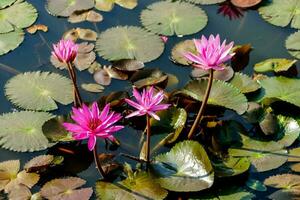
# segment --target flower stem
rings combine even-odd
[[[101,166],[101,163],[98,156],[97,149],[97,140],[94,148],[93,151],[94,160],[96,165],[96,169],[97,167],[99,174],[104,178],[102,179],[106,179],[106,174],[103,170]]]
[[[69,75],[72,81],[74,90],[73,92],[74,94],[74,103],[75,107],[78,107],[82,105],[82,101],[77,85],[76,73],[74,69],[74,68],[70,62],[67,63],[67,64]]]
[[[146,117],[147,125],[146,124],[147,131],[146,146],[146,160],[147,168],[149,167],[150,161],[150,140],[151,132],[150,127],[151,129],[150,121],[150,117],[147,113]]]
[[[209,96],[211,90],[213,79],[213,69],[210,69],[209,72],[209,77],[207,86],[205,94],[203,98],[201,106],[199,110],[196,118],[188,134],[188,139],[192,139],[194,135],[194,133],[197,127],[201,121],[202,117],[204,113],[205,107],[206,107]]]

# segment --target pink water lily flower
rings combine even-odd
[[[65,40],[63,39],[58,42],[58,43],[53,45],[53,47],[54,51],[52,51],[52,55],[58,59],[61,62],[67,63],[72,62],[74,61],[77,55],[78,49],[78,45],[76,44],[71,40]]]
[[[151,85],[150,89],[143,89],[142,93],[140,94],[136,88],[133,88],[133,94],[136,100],[136,102],[133,101],[129,99],[125,99],[126,102],[133,107],[137,109],[137,111],[135,111],[125,117],[128,118],[135,116],[142,116],[147,114],[148,115],[152,116],[155,120],[160,120],[159,116],[155,114],[158,111],[167,109],[170,105],[171,104],[159,104],[163,101],[164,95],[163,91],[159,91],[158,93],[154,94],[154,87],[152,86]]]
[[[63,123],[63,125],[67,131],[72,132],[72,137],[76,140],[81,140],[88,139],[88,148],[91,152],[94,148],[96,143],[97,136],[98,137],[105,139],[107,138],[111,140],[115,139],[112,134],[124,128],[124,126],[114,125],[117,122],[122,118],[120,114],[116,114],[113,112],[109,112],[111,105],[107,104],[101,113],[96,102],[92,104],[91,110],[84,103],[81,108],[77,108],[73,107],[72,114],[71,118],[75,121],[75,124],[71,123]]]
[[[200,37],[202,38],[200,39],[194,39],[194,43],[197,51],[196,55],[190,52],[184,53],[184,57],[192,62],[194,67],[201,68],[205,70],[213,69],[214,70],[223,70],[224,68],[224,62],[225,62],[231,59],[234,54],[235,53],[230,53],[231,50],[234,44],[234,42],[232,42],[228,44],[226,44],[226,40],[225,39],[221,45],[220,41],[220,37],[218,34],[215,38],[213,35],[210,35],[208,40],[205,36]]]

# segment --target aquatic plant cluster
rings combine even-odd
[[[6,97],[18,110],[0,115],[0,148],[21,153],[41,151],[41,155],[32,158],[23,166],[19,159],[0,162],[0,199],[7,198],[12,200],[45,199],[75,200],[102,199],[106,200],[123,199],[260,199],[265,193],[269,199],[300,199],[300,167],[300,119],[299,115],[300,99],[300,81],[297,75],[296,59],[272,58],[257,63],[253,69],[255,73],[250,76],[242,72],[250,60],[251,44],[236,45],[234,41],[228,41],[219,34],[202,35],[200,31],[207,25],[209,19],[201,5],[219,4],[218,12],[232,20],[242,17],[248,8],[256,8],[263,19],[274,25],[284,27],[290,24],[292,28],[300,29],[297,11],[300,7],[298,0],[289,0],[288,5],[281,0],[266,1],[256,0],[187,0],[177,1],[166,0],[153,2],[139,14],[142,27],[132,26],[116,26],[101,32],[79,27],[66,31],[58,42],[50,46],[49,59],[54,68],[68,71],[68,77],[55,72],[35,71],[20,73],[8,80],[4,88]],[[0,55],[6,54],[18,47],[24,40],[24,28],[31,34],[48,31],[48,26],[34,23],[38,16],[37,10],[25,0],[2,0],[0,4]],[[47,0],[46,11],[53,16],[68,18],[69,23],[87,22],[96,24],[106,19],[97,11],[108,12],[118,6],[133,10],[138,4],[138,0]],[[147,68],[147,63],[160,57],[171,37],[196,34],[195,39],[184,39],[173,47],[169,60],[179,66],[191,68],[191,80],[181,88],[177,87],[179,80],[175,75],[166,73],[157,68]],[[300,59],[299,31],[287,38],[286,47],[291,56]],[[100,94],[112,84],[112,79],[129,80],[132,85],[128,88],[105,95]],[[81,188],[88,181],[82,178],[80,173],[92,165],[93,159],[95,164],[91,175],[98,180],[91,187]],[[79,84],[79,79],[83,70],[88,71],[93,82]],[[83,92],[95,93],[97,97],[96,101],[86,102]],[[102,66],[98,61],[96,54],[112,64]],[[52,112],[62,107],[66,109],[67,113]],[[228,184],[228,180],[232,180],[233,184]],[[127,141],[133,141],[131,146]]]

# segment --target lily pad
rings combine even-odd
[[[20,29],[28,27],[33,24],[36,20],[38,15],[36,10],[32,5],[25,1],[16,1],[13,5],[6,8],[0,10],[0,17],[1,15],[0,22],[0,33],[7,33],[13,31],[17,29]]]
[[[30,199],[30,200],[35,198],[31,198],[32,196],[32,194],[29,188],[28,189],[25,185],[17,184],[19,185],[15,185],[10,192],[9,191],[8,198],[11,200],[17,200],[22,199],[26,200]]]
[[[300,10],[300,5],[298,1],[299,0],[288,0],[284,1],[280,0],[272,0],[272,2],[270,2],[266,5],[259,8],[258,10],[263,19],[272,24],[276,26],[279,26],[284,27],[290,24],[291,22],[291,27],[294,28],[299,29],[300,27],[300,19],[298,13],[299,8]]]
[[[230,157],[222,161],[217,161],[213,162],[214,169],[215,171],[215,175],[218,177],[228,177],[235,176],[241,174],[245,172],[249,169],[250,165],[250,161],[246,158],[238,158]]]
[[[80,178],[74,177],[67,177],[69,178],[65,178],[55,179],[48,182],[41,188],[41,192],[40,192],[42,196],[43,197],[47,199],[64,199],[81,200],[85,199],[86,200],[90,199],[91,196],[93,192],[92,188],[85,188],[77,189],[82,186],[86,183],[86,181]]]
[[[114,6],[114,4],[116,4],[120,6],[128,9],[132,9],[136,7],[138,2],[137,0],[95,0],[95,8],[101,11],[105,11],[107,12],[112,10]]]
[[[187,0],[185,1],[197,4],[208,5],[214,4],[221,3],[227,0]]]
[[[24,34],[23,30],[19,29],[15,29],[17,30],[7,33],[1,33],[0,36],[0,55],[3,55],[17,48],[24,40]]]
[[[204,148],[197,142],[193,141],[184,141],[179,143],[178,143],[167,153],[156,156],[154,164],[152,166],[154,170],[158,177],[158,180],[161,186],[169,190],[174,191],[186,192],[195,191],[199,191],[211,187],[213,183],[214,179],[214,174],[212,166]]]
[[[281,116],[283,115],[278,115],[277,118],[279,125],[280,128],[278,132],[277,133],[277,142],[285,147],[289,147],[290,146],[299,138],[300,132],[300,128],[299,123],[294,119],[289,117]]]
[[[112,67],[118,69],[120,71],[128,72],[137,71],[144,68],[145,66],[143,62],[135,60],[129,59],[125,59],[121,60],[118,61],[114,62],[113,61]]]
[[[46,113],[38,112],[22,111],[20,112],[16,112],[4,114],[0,117],[0,125],[1,129],[0,134],[0,145],[3,148],[15,151],[22,152],[29,152],[42,150],[46,149],[49,145],[47,138],[43,134],[42,129],[42,125],[47,121],[54,117],[53,115]]]
[[[268,59],[259,63],[255,64],[254,69],[255,71],[260,73],[267,72],[279,72],[286,71],[294,65],[297,61],[298,60],[294,60],[279,58],[274,58],[272,59]]]
[[[238,114],[242,114],[246,111],[248,106],[246,97],[240,92],[237,88],[230,84],[222,81],[214,80],[208,101],[208,104],[213,105],[221,106],[225,107],[229,109],[235,110]],[[208,80],[206,79],[201,79],[199,80],[195,80],[190,82],[181,90],[175,93],[176,94],[183,94],[193,98],[194,99],[200,101],[202,101],[206,88],[206,87]]]
[[[162,84],[166,82],[168,78],[168,75],[158,69],[144,69],[134,73],[131,77],[130,80],[137,88],[142,88],[148,86],[154,85],[158,85]]]
[[[300,81],[299,79],[295,79],[283,77],[272,77],[261,80],[258,81],[264,90],[264,96],[260,99],[264,104],[268,105],[274,102],[279,100],[287,102],[295,105],[299,107],[300,107]]]
[[[112,183],[100,181],[96,183],[96,192],[99,199],[104,200],[120,200],[124,199],[129,200],[147,200],[145,199],[162,200],[167,196],[168,192],[162,188],[160,186],[153,177],[149,176],[146,172],[138,172],[124,180],[116,183]]]
[[[2,0],[0,3],[0,9],[4,8],[13,4],[16,0]]]
[[[238,88],[242,93],[248,93],[256,91],[261,87],[255,80],[251,79],[248,75],[236,72],[234,76],[230,83],[231,84]]]
[[[36,172],[40,171],[40,170],[45,168],[51,164],[54,159],[54,156],[52,155],[42,155],[35,157],[29,161],[24,165],[24,168],[26,172]]]
[[[190,52],[192,53],[196,53],[197,51],[195,46],[193,40],[185,40],[176,44],[173,48],[171,54],[172,60],[176,63],[178,63],[182,65],[190,65],[193,63],[184,57],[184,53]]]
[[[71,23],[77,23],[86,21],[93,22],[101,22],[103,20],[103,16],[99,13],[96,12],[92,10],[87,11],[75,12],[68,18],[68,20]]]
[[[91,83],[83,83],[85,84],[81,84],[81,88],[89,92],[95,93],[99,93],[103,92],[104,88],[105,89],[102,85]]]
[[[79,11],[86,10],[90,9],[94,7],[94,0],[47,0],[46,10],[52,15],[57,16],[67,17],[74,13],[75,11]]]
[[[234,75],[234,71],[231,66],[227,66],[222,70],[220,70],[214,71],[213,78],[219,80],[225,81],[229,81]],[[202,77],[210,75],[208,74],[210,73],[206,70],[199,68],[194,68],[192,72],[191,71],[191,76],[198,79]]]
[[[263,0],[231,0],[231,3],[235,6],[242,8],[247,8],[252,7],[260,3]]]
[[[96,49],[98,53],[102,57],[111,61],[115,61],[123,59],[135,59],[144,62],[148,62],[153,60],[159,57],[163,53],[164,47],[163,43],[158,36],[148,32],[141,28],[132,26],[121,26],[108,29],[100,34],[96,43]]]
[[[46,72],[25,72],[27,73],[17,75],[8,81],[5,86],[5,92],[9,100],[14,104],[25,109],[38,110],[42,110],[46,111],[53,110],[57,109],[57,104],[54,102],[56,101],[64,105],[69,104],[73,102],[72,86],[71,81],[67,78],[58,74],[54,73]]]
[[[287,39],[285,44],[288,51],[291,55],[299,59],[300,59],[300,44],[299,40],[300,36],[300,31],[298,31],[295,33],[290,35]]]
[[[294,148],[290,150],[289,149],[288,161],[291,162],[300,162],[300,147],[296,148]]]
[[[143,10],[141,14],[141,21],[144,27],[152,32],[168,36],[177,35],[188,35],[196,33],[203,29],[207,24],[208,18],[205,12],[200,8],[188,3],[176,1],[177,2],[167,1],[159,1],[148,6],[147,9]]]
[[[290,199],[295,199],[299,198],[300,192],[300,187],[299,189],[300,181],[300,177],[299,175],[291,174],[281,174],[279,175],[271,176],[264,181],[264,184],[270,187],[281,189],[273,193],[268,197],[271,199],[277,200]]]

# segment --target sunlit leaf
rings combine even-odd
[[[261,80],[258,81],[264,90],[264,95],[261,99],[262,102],[267,105],[271,104],[271,103],[279,100],[287,102],[295,105],[299,107],[300,107],[300,81],[299,79],[295,79],[283,77],[272,77]]]
[[[246,158],[238,158],[230,157],[224,160],[220,160],[213,162],[212,163],[214,167],[216,177],[228,177],[237,175],[241,174],[245,172],[249,169],[250,165],[250,161]]]
[[[57,200],[61,199],[62,200],[72,199],[73,200],[81,200],[85,199],[86,200],[90,199],[91,196],[93,192],[92,188],[79,188],[82,186],[86,183],[86,181],[80,178],[74,177],[70,177],[66,178],[54,179],[46,183],[42,188],[40,194],[41,192],[42,197],[49,199]]]
[[[288,0],[284,1],[280,0],[272,0],[272,2],[268,2],[267,5],[260,7],[258,10],[263,19],[272,24],[278,26],[284,27],[290,24],[291,22],[291,27],[294,28],[299,29],[300,27],[300,19],[297,13],[297,12],[300,8],[300,4],[299,4],[298,0]]]
[[[124,59],[135,59],[144,62],[148,62],[153,60],[159,57],[162,53],[164,49],[164,45],[159,37],[144,30],[138,27],[130,26],[121,26],[108,29],[100,34],[96,43],[96,49],[99,55],[108,60],[113,61]]]
[[[71,15],[72,13],[76,11],[87,10],[94,7],[94,0],[47,0],[46,8],[48,12],[52,15],[57,16],[67,17]]]
[[[272,71],[277,72],[286,71],[294,65],[297,61],[297,60],[284,59],[279,58],[275,58],[273,59],[268,59],[259,63],[255,64],[254,69],[257,72],[261,72],[259,73]]]
[[[24,34],[23,30],[19,29],[15,29],[17,30],[8,33],[4,33],[0,34],[0,55],[6,54],[6,53],[10,52],[10,51],[15,49],[23,42],[24,38]]]
[[[38,15],[36,9],[30,4],[26,1],[17,1],[11,6],[0,10],[0,17],[1,15],[0,22],[0,33],[5,33],[24,28],[28,27],[33,24],[36,20]]]
[[[161,1],[152,4],[142,11],[141,16],[141,21],[144,27],[152,32],[168,36],[177,35],[189,35],[197,32],[201,30],[206,26],[208,19],[206,13],[200,8],[188,3],[176,1],[177,2],[167,1]]]
[[[158,180],[162,187],[172,191],[180,191],[184,192],[193,191],[198,191],[209,188],[213,184],[214,178],[214,174],[212,166],[204,148],[197,142],[193,141],[185,141],[178,143],[167,153],[159,155],[154,158],[155,162],[152,166],[154,170],[158,177]]]
[[[251,79],[248,75],[240,73],[235,73],[234,77],[233,78],[230,82],[230,84],[234,85],[236,87],[243,93],[248,93],[253,92],[259,89],[260,89],[261,86],[255,80]]]
[[[300,31],[298,31],[295,33],[290,35],[287,39],[285,45],[289,53],[293,56],[299,59],[300,59],[300,44],[299,40],[300,36]]]
[[[232,85],[228,83],[221,81],[214,80],[208,101],[208,104],[221,106],[231,109],[235,110],[237,113],[242,114],[246,111],[248,106],[246,97],[235,87]],[[204,95],[206,90],[207,80],[208,79],[201,79],[199,80],[195,80],[188,83],[183,89],[176,93],[177,94],[183,94],[193,98],[194,99],[200,101],[202,101]]]
[[[55,101],[65,105],[72,103],[73,99],[72,92],[72,86],[71,81],[67,78],[58,74],[54,73],[46,72],[25,72],[27,73],[17,75],[8,81],[5,86],[5,92],[8,99],[14,104],[25,109],[40,110],[45,110],[45,111],[57,109],[57,105]]]
[[[0,9],[4,8],[13,4],[16,0],[2,0],[0,3]]]
[[[292,145],[299,137],[300,133],[300,127],[298,123],[295,119],[289,117],[281,116],[283,115],[278,115],[277,117],[280,129],[278,131],[276,137],[278,143],[283,145],[284,147],[288,147]]]
[[[16,112],[4,114],[0,117],[0,145],[3,148],[15,151],[21,152],[25,152],[29,151],[29,152],[42,150],[46,149],[49,145],[47,138],[43,134],[42,129],[42,125],[47,121],[54,117],[53,115],[46,113],[38,112],[22,111],[20,112]]]
[[[148,199],[161,200],[167,196],[168,192],[162,188],[160,186],[153,177],[149,176],[146,172],[138,172],[133,175],[133,177],[129,177],[122,181],[115,183],[104,182],[100,181],[96,183],[96,192],[99,199],[104,200],[120,200],[124,199],[129,200],[144,200]]]

